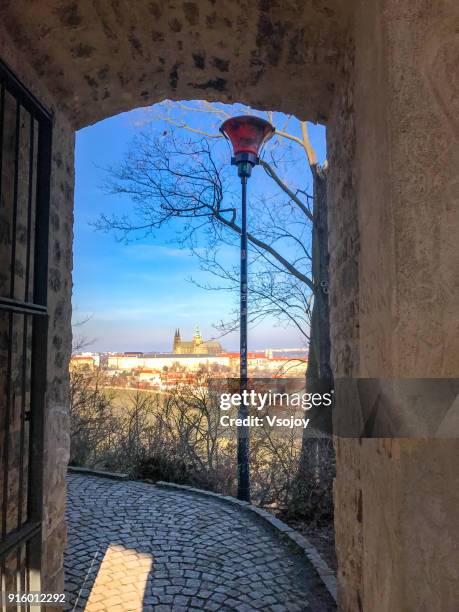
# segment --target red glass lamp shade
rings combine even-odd
[[[235,158],[237,163],[239,157],[243,154],[248,154],[249,159],[252,155],[258,160],[259,153],[263,145],[273,136],[275,129],[268,121],[252,115],[244,115],[230,118],[223,123],[220,130],[227,139],[231,142]]]

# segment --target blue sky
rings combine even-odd
[[[140,109],[113,117],[78,132],[76,143],[76,167],[73,290],[74,322],[90,318],[77,333],[93,340],[90,350],[104,351],[151,350],[170,350],[174,329],[179,327],[184,338],[191,337],[195,325],[199,325],[205,339],[219,336],[212,324],[230,314],[235,304],[233,295],[222,291],[207,291],[190,282],[191,277],[201,284],[213,283],[212,275],[200,271],[198,262],[188,249],[180,248],[174,240],[177,227],[164,227],[153,235],[137,237],[128,244],[118,241],[113,234],[97,231],[91,224],[103,213],[132,211],[132,204],[127,197],[108,195],[104,188],[105,168],[121,161],[135,135],[146,129],[158,130],[159,135],[170,126],[157,119],[146,125],[158,113],[155,108],[150,110]],[[249,346],[251,350],[268,347],[276,348],[301,344],[300,336],[293,327],[280,326],[271,318],[253,327],[249,333]],[[215,130],[215,118],[172,107],[167,111],[174,120],[184,118],[197,127],[208,130]],[[310,137],[321,161],[325,159],[325,131],[323,127],[310,125]],[[307,188],[309,181],[303,175],[305,166],[297,164],[284,165],[285,176],[293,183],[297,180]],[[256,167],[250,186],[252,193],[269,192],[264,172]],[[236,350],[238,346],[238,333],[231,333],[220,340],[227,350]],[[230,265],[238,263],[238,250],[227,249],[224,260]],[[277,113],[273,118],[278,126],[285,118]],[[294,131],[298,128],[292,120],[290,128]]]

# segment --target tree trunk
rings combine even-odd
[[[315,357],[317,361],[318,377],[320,381],[320,392],[330,392],[333,387],[333,379],[330,361],[331,344],[330,339],[329,296],[329,269],[327,185],[327,174],[326,169],[319,166],[313,166],[314,187],[313,194],[313,212],[314,220],[312,234],[312,273],[315,290],[314,297],[312,324],[315,328],[313,335],[315,347]]]
[[[327,393],[333,390],[333,378],[330,360],[331,349],[329,307],[329,274],[327,184],[327,175],[325,167],[313,166],[312,171],[314,183],[313,198],[313,210],[314,220],[312,232],[312,274],[315,288],[310,330],[308,366],[306,376],[306,389],[308,393]],[[334,471],[333,447],[329,438],[310,437],[310,431],[304,429],[301,453],[298,471],[293,487],[292,504],[291,510],[294,514],[317,518],[329,517],[332,513],[332,495],[331,491]],[[331,433],[331,410],[320,408],[312,416],[313,427]]]
[[[314,183],[313,198],[313,215],[314,219],[312,233],[312,277],[314,285],[314,299],[311,320],[308,365],[306,376],[307,391],[311,393],[327,393],[333,390],[333,378],[330,360],[331,347],[330,334],[329,299],[329,266],[328,235],[327,176],[326,169],[314,165],[312,169]],[[312,420],[316,426],[331,432],[330,411],[321,410],[323,416],[319,415]]]

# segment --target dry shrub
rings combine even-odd
[[[234,432],[220,426],[220,405],[208,391],[204,380],[188,386],[177,386],[165,395],[136,390],[122,408],[114,408],[114,393],[107,390],[103,372],[98,370],[94,372],[72,371],[71,411],[71,460],[73,464],[128,472],[132,477],[153,482],[161,480],[190,485],[234,496],[236,489],[236,452],[237,442]],[[253,503],[283,512],[285,516],[316,521],[330,521],[333,515],[331,487],[334,475],[334,455],[331,440],[312,438],[302,443],[301,432],[295,429],[279,432],[267,427],[253,427],[251,431],[250,466]]]

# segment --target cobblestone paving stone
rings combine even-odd
[[[70,474],[68,478],[68,543],[65,556],[67,610],[85,610],[92,612],[219,610],[289,612],[301,611],[324,612],[336,609],[334,602],[304,558],[292,550],[265,526],[236,506],[192,494],[160,489],[152,485],[129,481],[114,481],[96,477]]]

